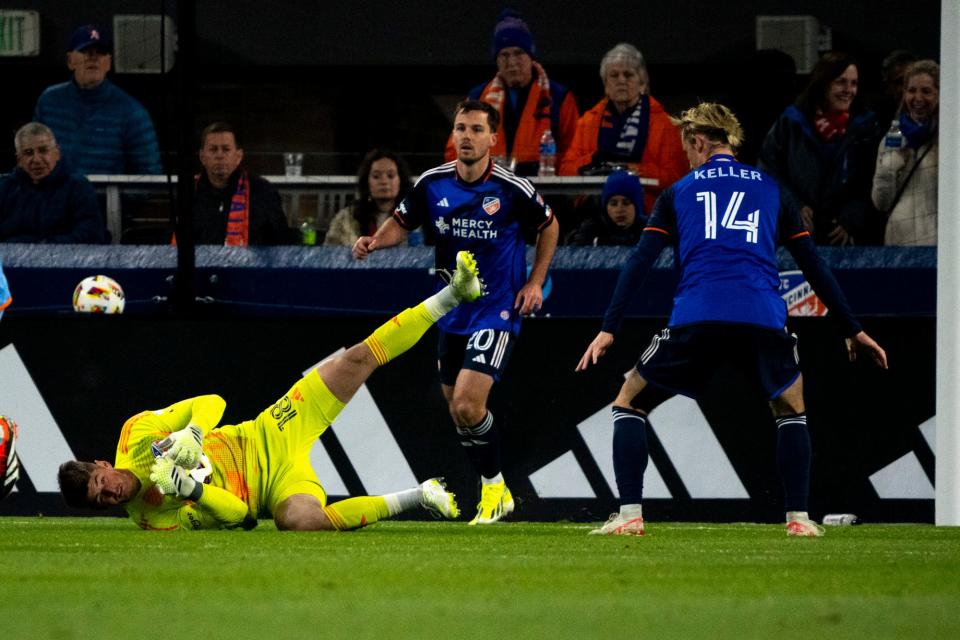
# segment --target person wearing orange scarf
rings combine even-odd
[[[500,114],[502,126],[497,142],[491,149],[491,156],[512,167],[515,174],[523,176],[537,175],[539,163],[539,144],[545,130],[550,129],[557,145],[557,157],[560,158],[572,142],[579,114],[574,96],[566,87],[550,79],[541,64],[535,60],[537,48],[527,25],[514,11],[506,10],[500,14],[494,31],[491,49],[497,63],[498,72],[490,82],[473,87],[467,98],[492,104]],[[445,150],[445,161],[451,161],[457,158],[451,134]]]

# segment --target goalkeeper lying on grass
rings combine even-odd
[[[457,504],[438,479],[428,480],[415,488],[381,496],[358,497],[327,505],[326,495],[309,462],[310,448],[375,369],[411,348],[438,319],[462,302],[480,298],[482,288],[472,254],[460,251],[450,284],[415,307],[404,311],[380,327],[363,342],[322,363],[295,384],[287,394],[253,420],[214,429],[223,414],[225,402],[215,394],[186,400],[159,411],[145,411],[129,419],[122,429],[114,466],[105,461],[88,462],[68,461],[59,468],[61,494],[69,506],[102,508],[121,504],[140,527],[153,530],[254,527],[258,517],[273,516],[279,530],[350,530],[419,506],[451,519],[458,516]]]

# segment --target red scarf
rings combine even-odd
[[[825,113],[818,107],[815,112],[814,123],[815,129],[820,138],[825,142],[831,142],[844,137],[849,119],[849,111],[845,111]]]
[[[241,169],[236,190],[231,199],[227,221],[225,246],[249,246],[249,222],[250,208],[249,185],[249,176],[246,169]]]

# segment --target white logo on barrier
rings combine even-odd
[[[881,499],[935,499],[935,489],[923,469],[914,451],[911,451],[870,476],[870,482]],[[920,430],[932,452],[936,455],[936,441],[935,437],[936,419],[932,417],[919,426]]]
[[[60,464],[75,457],[14,346],[10,344],[0,350],[0,412],[17,422],[19,429],[17,450],[21,465],[38,492],[58,492],[57,473]]]
[[[747,492],[695,401],[677,395],[659,407],[652,419],[653,429],[691,497],[695,499],[749,499]],[[609,405],[578,425],[578,430],[614,495],[618,495],[612,461],[612,418]],[[564,455],[531,475],[531,481],[541,497],[548,498],[582,497],[569,494],[576,489],[576,478],[584,475],[574,457]],[[644,475],[644,495],[648,498],[672,498],[671,494],[654,463],[651,459]]]
[[[363,485],[364,492],[369,495],[379,495],[395,491],[400,487],[410,487],[418,484],[416,477],[367,387],[362,385],[331,426]],[[322,483],[331,495],[348,495],[345,485],[337,473],[324,448],[314,446],[311,455],[311,461]],[[334,477],[337,482],[330,482]]]

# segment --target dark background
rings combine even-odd
[[[354,174],[359,157],[372,146],[385,145],[406,153],[417,172],[438,163],[449,127],[448,108],[473,86],[494,76],[489,39],[502,2],[442,3],[395,2],[321,3],[306,0],[279,2],[205,0],[197,3],[197,129],[215,119],[228,119],[241,127],[252,167],[262,173],[283,173],[279,151],[306,151],[305,173]],[[765,75],[755,54],[755,15],[812,15],[832,31],[833,48],[849,50],[862,59],[861,92],[868,99],[879,90],[879,63],[888,51],[902,47],[936,59],[939,54],[940,1],[839,2],[823,0],[706,3],[697,1],[588,3],[564,0],[549,2],[516,1],[505,4],[522,12],[534,35],[540,59],[552,80],[569,85],[583,110],[593,105],[603,94],[598,72],[601,56],[618,41],[632,42],[644,53],[650,70],[652,93],[673,113],[704,98],[731,104],[746,123],[748,142],[760,138],[806,77],[776,78]],[[0,145],[0,172],[12,167],[12,133],[30,119],[37,96],[45,87],[68,78],[63,55],[71,30],[88,21],[110,26],[114,14],[175,12],[175,1],[107,0],[95,4],[58,1],[13,2],[2,0],[1,8],[34,9],[41,14],[41,54],[35,58],[0,58],[5,89],[0,114],[6,135]],[[143,102],[152,114],[165,151],[175,147],[172,82],[161,75],[115,75],[116,82]]]

